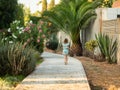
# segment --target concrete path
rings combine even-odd
[[[21,84],[16,87],[15,90],[90,90],[90,89],[86,76],[84,69],[80,61],[74,58],[70,57],[68,58],[69,60],[68,65],[64,65],[64,59],[63,55],[54,54],[52,53],[44,52],[42,55],[42,56],[44,59],[43,63],[36,67],[36,70],[31,74],[24,79]]]

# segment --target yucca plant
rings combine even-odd
[[[95,35],[98,43],[98,45],[103,56],[106,60],[108,60],[109,63],[116,63],[117,61],[116,57],[117,49],[117,39],[115,40],[114,41],[112,37],[111,39],[108,35],[100,33],[97,35]]]
[[[95,35],[96,39],[98,43],[98,45],[102,54],[103,54],[103,56],[105,59],[107,55],[108,58],[108,50],[109,44],[108,46],[109,42],[109,37],[107,35],[100,33],[97,35]]]

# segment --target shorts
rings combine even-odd
[[[64,49],[66,50],[63,50],[63,54],[66,55],[68,55],[69,52],[68,49]]]

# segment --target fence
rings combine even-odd
[[[119,40],[118,41],[118,45],[117,58],[117,63],[120,64],[120,18],[115,19],[117,20],[112,20],[102,21],[102,32],[110,36],[111,38]]]

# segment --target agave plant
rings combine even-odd
[[[109,63],[116,63],[117,61],[116,57],[117,49],[117,38],[116,40],[112,40],[114,39],[109,37],[109,36],[105,34],[99,33],[100,34],[96,35],[96,38],[98,42],[98,45],[103,56],[106,60],[108,60]]]
[[[47,20],[55,25],[58,29],[63,31],[64,32],[71,38],[72,44],[71,49],[74,54],[78,55],[82,55],[82,46],[80,36],[80,30],[82,30],[87,27],[87,26],[91,19],[92,19],[96,18],[95,7],[96,9],[99,3],[97,0],[91,3],[92,2],[88,2],[88,0],[62,0],[60,4],[56,6],[51,10],[50,11],[46,11],[43,13],[43,17]]]

